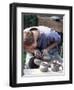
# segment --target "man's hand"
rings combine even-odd
[[[35,50],[34,53],[35,57],[37,58],[41,58],[42,56],[40,51],[39,50]]]
[[[49,53],[47,52],[51,50],[58,45],[56,44],[58,43],[54,43],[50,45],[45,49],[41,51],[44,53],[42,54],[46,55]]]
[[[44,56],[47,55],[48,55],[48,49],[43,49],[45,50],[42,50]]]

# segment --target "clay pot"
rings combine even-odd
[[[48,63],[47,62],[43,62],[41,63],[39,69],[40,67],[40,71],[45,72],[49,71],[48,70]]]

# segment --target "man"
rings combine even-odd
[[[60,56],[59,57],[58,45],[61,41],[61,38],[59,34],[50,28],[43,26],[40,26],[36,27],[31,27],[24,30],[24,36],[23,34],[24,38],[24,47],[26,51],[33,54],[34,56],[36,52],[39,52],[39,55],[38,55],[40,58],[41,54],[40,52],[43,52],[43,54],[49,55],[52,60],[57,59],[61,62],[62,62],[62,60]]]

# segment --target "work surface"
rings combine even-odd
[[[52,76],[57,76],[55,75],[59,76],[64,75],[64,70],[62,71],[54,72],[50,70],[50,69],[49,67],[48,72],[41,72],[40,69],[24,69],[24,76],[49,76],[47,75]]]

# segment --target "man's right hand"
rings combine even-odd
[[[41,52],[39,50],[35,50],[34,53],[35,57],[37,58],[41,58],[42,56]]]

